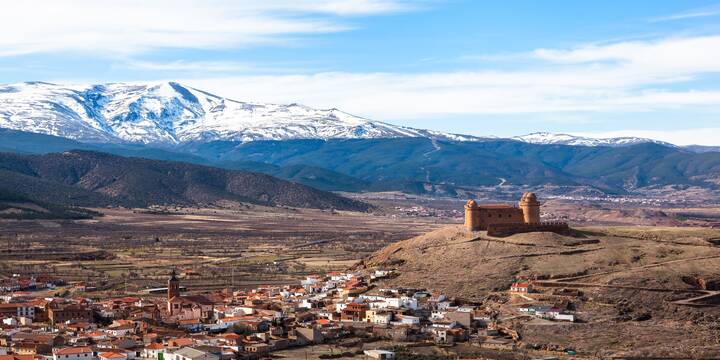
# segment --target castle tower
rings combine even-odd
[[[174,297],[179,297],[180,295],[180,286],[179,281],[176,276],[176,272],[174,268],[168,281],[167,292],[168,300],[172,299]]]
[[[477,203],[473,200],[469,200],[466,204],[464,208],[465,208],[465,226],[468,230],[472,231],[476,231],[480,230],[481,226],[479,216],[479,208]]]
[[[535,194],[531,192],[527,192],[523,194],[523,195],[519,203],[519,207],[523,212],[524,222],[528,224],[535,224],[540,223],[540,205]]]

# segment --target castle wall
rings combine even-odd
[[[525,223],[507,224],[488,224],[487,231],[488,236],[503,237],[519,233],[538,232],[551,232],[565,235],[569,233],[570,229],[567,223],[563,222],[544,222],[540,223],[527,224]]]
[[[494,224],[506,224],[523,223],[523,213],[520,209],[512,207],[502,208],[489,209],[479,208],[477,214],[477,222],[482,230],[486,230],[489,225]]]

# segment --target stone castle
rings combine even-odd
[[[473,200],[469,200],[465,206],[465,227],[471,231],[487,231],[489,236],[504,236],[511,235],[515,233],[543,231],[561,233],[565,233],[569,231],[568,223],[560,222],[541,222],[540,215],[540,204],[535,194],[530,192],[524,193],[517,206],[506,204],[478,204]]]

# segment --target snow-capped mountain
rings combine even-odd
[[[421,137],[462,141],[479,141],[499,138],[492,136],[480,137],[404,127],[358,117],[336,109],[316,109],[296,104],[285,105],[242,102],[225,98],[173,82],[146,84],[115,83],[98,85],[62,85],[40,82],[0,85],[0,128],[59,136],[85,142],[126,142],[159,145],[170,145],[218,140],[243,141],[266,140]],[[555,144],[597,146],[624,146],[649,142],[668,144],[653,140],[633,137],[603,139],[539,132],[509,139],[537,144]]]
[[[528,143],[537,144],[556,144],[563,145],[586,146],[605,146],[618,147],[646,143],[655,143],[670,146],[675,145],[660,141],[651,139],[636,137],[597,138],[584,137],[565,134],[557,134],[545,132],[538,132],[520,136],[512,137],[511,139]]]
[[[0,127],[63,137],[86,142],[127,142],[151,144],[175,144],[194,141],[229,140],[241,141],[262,140],[360,138],[426,137],[458,140],[475,140],[475,137],[402,127],[354,116],[336,109],[319,110],[296,104],[284,105],[240,102],[221,97],[173,82],[153,84],[134,84],[116,83],[100,85],[66,86],[40,82],[31,82],[0,86]]]

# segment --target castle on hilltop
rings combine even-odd
[[[517,206],[506,204],[479,204],[473,200],[469,200],[465,206],[465,227],[471,231],[487,231],[489,236],[507,236],[516,233],[547,231],[545,232],[566,233],[570,230],[566,222],[541,222],[540,215],[540,209],[541,205],[534,193],[530,192],[524,193]]]

